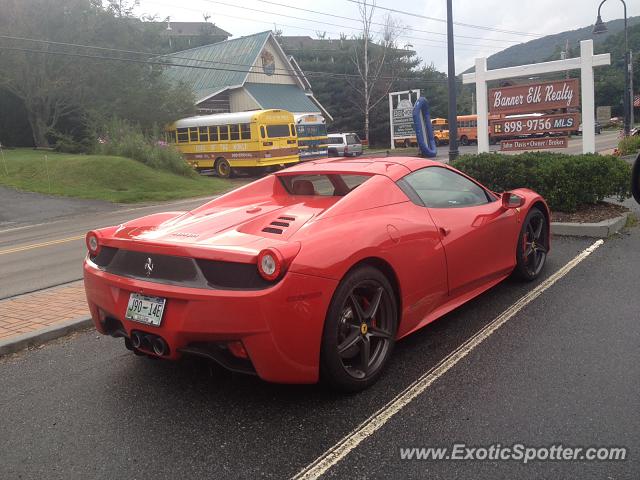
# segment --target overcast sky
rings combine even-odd
[[[242,0],[242,7],[237,0],[140,0],[139,14],[157,15],[160,20],[170,16],[172,21],[202,21],[204,13],[210,15],[210,21],[237,37],[276,28],[283,31],[283,35],[307,35],[315,37],[317,32],[326,32],[328,38],[339,38],[339,33],[356,34],[360,28],[357,21],[332,16],[358,18],[358,6],[348,0],[262,0]],[[454,0],[454,21],[462,23],[521,33],[507,33],[457,25],[453,28],[456,39],[456,72],[462,72],[472,65],[475,57],[488,56],[509,46],[536,38],[530,34],[546,35],[579,28],[594,23],[600,0]],[[392,12],[393,18],[403,26],[399,46],[412,45],[425,64],[434,63],[439,70],[447,71],[445,38],[446,25],[442,22]],[[418,2],[406,0],[378,0],[378,5],[438,19],[446,19],[446,0]],[[615,0],[606,2],[601,10],[604,21],[623,17],[622,4]],[[640,15],[640,1],[627,1],[628,16]],[[374,21],[382,23],[388,12],[378,9]],[[325,13],[330,15],[317,14],[276,5],[274,3]]]

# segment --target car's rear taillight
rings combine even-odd
[[[350,153],[349,152],[348,146],[345,146],[344,149],[344,154]]]
[[[263,278],[269,281],[273,281],[277,279],[282,272],[283,264],[283,257],[277,250],[269,248],[261,251],[258,257],[258,263],[257,265],[258,271]]]
[[[85,239],[87,248],[89,252],[92,256],[96,256],[100,253],[101,246],[99,238],[96,232],[92,231],[87,233]]]

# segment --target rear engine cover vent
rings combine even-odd
[[[263,232],[275,234],[283,234],[284,230],[292,224],[290,222],[295,222],[295,217],[289,216],[280,216],[275,220],[271,222],[268,226],[262,229]]]

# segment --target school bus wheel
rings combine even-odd
[[[223,158],[217,158],[215,165],[215,170],[217,175],[222,178],[228,178],[231,176],[232,172],[231,166],[227,160]]]

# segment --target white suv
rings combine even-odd
[[[357,156],[363,154],[362,144],[360,139],[356,133],[337,133],[328,135],[328,152],[329,156]]]

